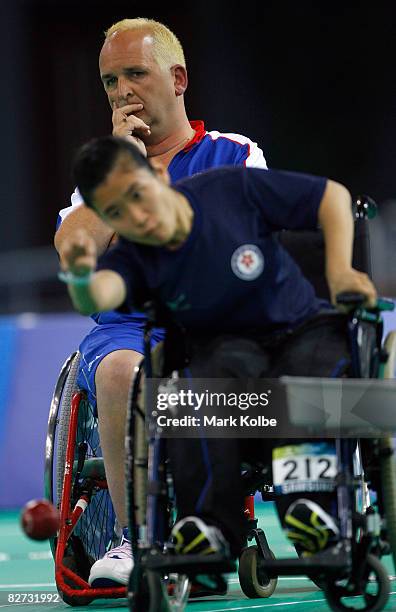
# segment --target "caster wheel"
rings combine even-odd
[[[270,578],[260,564],[261,558],[257,545],[253,545],[244,549],[240,557],[238,572],[240,585],[243,592],[248,598],[269,598],[273,593],[277,584],[277,578]],[[271,550],[271,555],[274,560],[275,557]]]
[[[328,604],[331,609],[336,612],[340,612],[359,609],[362,612],[376,612],[384,609],[388,599],[390,588],[388,573],[382,563],[376,556],[369,554],[367,557],[363,589],[355,590],[347,588],[350,581],[341,581],[334,583],[328,583],[323,586]],[[356,607],[359,596],[361,601],[359,608]]]

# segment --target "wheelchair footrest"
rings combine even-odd
[[[324,573],[329,574],[342,574],[351,569],[350,555],[343,544],[338,545],[322,552],[307,557],[280,559],[260,559],[260,567],[271,577],[275,577],[279,575],[320,575]]]
[[[218,553],[207,555],[188,555],[164,554],[159,551],[152,550],[145,556],[144,563],[145,569],[153,571],[178,573],[193,577],[199,574],[216,574],[231,573],[236,571],[236,562],[231,559],[225,558],[224,555]]]

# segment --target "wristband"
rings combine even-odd
[[[85,286],[89,285],[92,277],[92,272],[81,276],[73,274],[72,272],[68,272],[60,271],[58,274],[58,279],[65,283],[77,286]]]

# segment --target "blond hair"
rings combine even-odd
[[[182,46],[175,34],[163,24],[152,19],[144,18],[135,18],[133,19],[124,19],[113,24],[105,33],[106,40],[114,33],[120,31],[148,31],[151,35],[153,39],[153,53],[157,62],[161,67],[168,68],[175,64],[180,64],[186,68],[186,64]]]

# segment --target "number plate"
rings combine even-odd
[[[323,442],[292,445],[273,449],[273,482],[275,492],[284,494],[293,492],[330,491],[334,490],[337,471],[337,458],[334,444]]]

